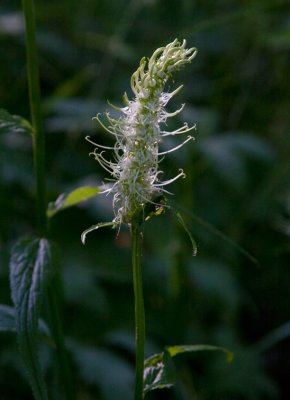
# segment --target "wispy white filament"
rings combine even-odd
[[[158,168],[160,160],[159,156],[175,151],[194,138],[190,135],[182,143],[167,151],[159,152],[159,145],[163,137],[183,134],[195,129],[195,126],[189,128],[186,123],[175,131],[169,132],[161,129],[161,124],[166,123],[167,118],[173,117],[183,110],[184,105],[174,113],[169,113],[164,109],[169,100],[180,90],[182,86],[170,93],[164,92],[165,84],[175,71],[180,69],[194,58],[197,52],[195,48],[186,49],[185,39],[181,44],[177,39],[165,47],[157,49],[149,60],[142,58],[139,67],[133,74],[131,80],[131,87],[135,96],[134,100],[129,100],[126,93],[124,97],[125,107],[121,108],[113,107],[122,113],[118,119],[112,118],[109,113],[105,114],[108,122],[104,123],[98,114],[95,118],[106,131],[114,136],[116,141],[113,148],[96,144],[87,136],[87,140],[97,147],[92,154],[102,167],[113,177],[114,183],[106,192],[113,193],[113,204],[115,215],[114,224],[129,223],[135,218],[139,217],[145,204],[149,202],[155,203],[154,199],[163,192],[167,192],[163,187],[185,175],[183,171],[173,178],[162,182],[159,178],[162,173]],[[105,150],[114,150],[114,162],[106,159],[104,155]]]

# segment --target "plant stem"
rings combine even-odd
[[[68,400],[74,400],[75,397],[70,367],[68,360],[67,351],[65,346],[62,326],[58,310],[59,303],[57,294],[58,288],[51,284],[48,289],[48,297],[50,317],[50,325],[55,342],[56,346],[56,354],[58,362],[59,369],[61,372],[63,379],[65,398]]]
[[[142,282],[141,243],[141,238],[142,234],[140,224],[137,222],[133,222],[131,227],[132,243],[132,256],[133,278],[135,305],[135,333],[136,353],[135,376],[135,393],[134,400],[143,400],[143,383],[144,361],[145,330],[145,323],[144,306]]]
[[[41,102],[39,76],[39,71],[36,38],[36,30],[34,4],[34,0],[22,0],[22,4],[25,22],[27,67],[30,105],[30,109],[33,129],[33,133],[32,137],[33,141],[34,170],[36,183],[36,202],[38,225],[39,234],[43,237],[48,237],[48,226],[46,212],[46,182],[45,159],[45,142],[41,109]],[[71,376],[64,341],[62,328],[58,311],[57,292],[51,282],[48,288],[48,294],[51,317],[51,327],[56,345],[56,351],[60,367],[63,377],[66,400],[75,400]]]
[[[45,145],[43,128],[41,111],[39,73],[37,52],[36,37],[36,32],[34,10],[34,4],[33,0],[23,0],[22,5],[24,13],[26,33],[26,45],[27,67],[29,89],[30,107],[33,130],[33,144],[34,168],[36,183],[37,211],[38,225],[41,236],[46,236],[47,232],[46,203],[45,163]]]

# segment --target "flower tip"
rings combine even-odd
[[[93,120],[99,120],[99,115],[102,113],[97,113],[97,115],[96,116],[91,119]]]
[[[182,171],[184,170],[180,168],[179,170],[180,174],[179,172],[179,177],[184,178],[182,179],[186,178],[186,175],[184,171]]]

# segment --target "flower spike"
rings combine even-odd
[[[131,88],[135,98],[131,100],[124,94],[123,99],[125,107],[121,108],[113,106],[115,110],[121,112],[121,116],[116,119],[106,112],[107,124],[102,121],[98,114],[95,118],[104,129],[115,137],[116,142],[113,148],[96,144],[89,137],[85,138],[96,147],[92,154],[99,163],[113,178],[114,184],[103,192],[113,193],[113,206],[115,217],[112,223],[114,227],[123,223],[130,224],[133,220],[142,218],[144,211],[148,204],[156,204],[156,198],[162,198],[164,193],[170,193],[163,187],[186,175],[182,170],[173,178],[162,181],[160,176],[162,172],[158,167],[163,155],[173,152],[194,138],[190,135],[182,143],[171,149],[163,152],[159,152],[159,146],[164,137],[183,134],[195,129],[195,125],[191,127],[186,124],[171,132],[162,130],[161,124],[166,124],[167,118],[173,117],[182,111],[184,104],[174,112],[168,113],[165,108],[170,99],[182,89],[182,85],[171,92],[164,91],[166,83],[174,73],[190,62],[197,54],[197,48],[186,48],[186,41],[175,40],[164,47],[158,48],[153,54],[150,59],[142,58],[138,68],[131,77]],[[114,150],[114,162],[108,161],[103,154],[107,150]],[[87,233],[104,225],[97,225],[84,232]]]

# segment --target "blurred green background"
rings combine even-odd
[[[192,258],[188,237],[169,214],[152,219],[146,224],[144,242],[144,283],[146,314],[147,356],[160,351],[168,344],[209,344],[225,346],[235,353],[234,363],[227,364],[223,355],[203,353],[178,358],[178,384],[176,388],[147,395],[149,399],[188,400],[240,400],[289,399],[290,347],[290,245],[290,4],[288,0],[98,0],[36,0],[36,9],[41,81],[47,150],[47,180],[49,201],[55,200],[58,195],[81,185],[100,185],[106,175],[88,153],[94,149],[83,138],[89,134],[96,142],[108,144],[111,140],[91,117],[110,109],[106,99],[119,106],[124,91],[131,95],[129,81],[142,56],[150,56],[155,49],[170,42],[177,37],[200,49],[196,59],[169,84],[169,90],[184,82],[184,89],[168,107],[173,110],[186,101],[186,108],[172,124],[178,126],[184,121],[197,125],[196,140],[175,154],[169,155],[162,168],[170,178],[182,167],[187,173],[186,180],[177,181],[171,188],[173,200],[180,209],[198,244],[198,255]],[[94,223],[111,220],[111,198],[100,196],[83,205],[55,216],[51,224],[51,236],[61,246],[60,265],[63,280],[64,298],[62,311],[64,328],[71,352],[78,400],[131,400],[134,371],[134,323],[129,231],[123,228],[117,238],[115,230],[105,229],[92,233],[84,247],[79,240],[81,232]],[[0,132],[0,304],[11,304],[8,275],[9,256],[12,245],[20,236],[35,232],[35,200],[31,139],[21,132]],[[29,119],[23,19],[19,0],[0,0],[0,107]],[[0,400],[32,399],[17,352],[16,337],[12,334],[0,333]],[[49,381],[52,368],[52,350],[43,342],[40,347],[41,359]],[[52,394],[57,382],[51,381]]]

